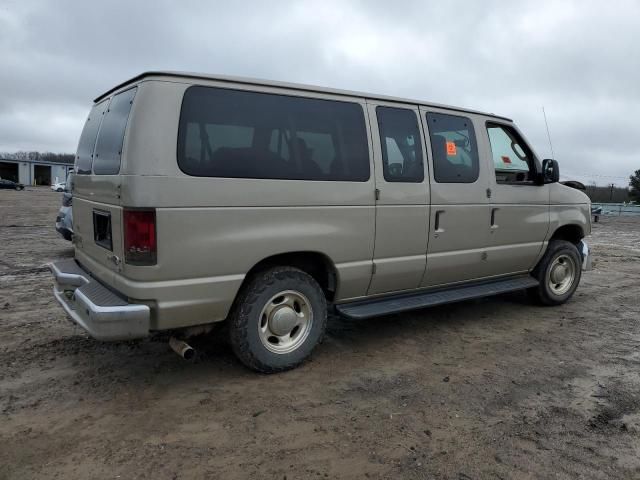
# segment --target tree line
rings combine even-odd
[[[0,158],[12,160],[19,160],[44,161],[58,163],[73,163],[75,158],[75,154],[67,153],[39,152],[37,151],[19,151],[11,153],[0,152]]]
[[[633,201],[640,204],[640,168],[629,177],[629,187],[618,187],[613,184],[602,186],[598,186],[594,184],[586,186],[586,193],[593,203],[623,203]]]
[[[597,203],[620,203],[629,202],[631,199],[629,189],[626,187],[618,187],[611,185],[604,186],[590,185],[586,185],[586,193],[592,202]]]
[[[640,203],[640,169],[637,169],[630,177],[630,197],[635,201]]]

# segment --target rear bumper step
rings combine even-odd
[[[54,295],[67,313],[76,323],[82,327],[94,338],[105,341],[126,340],[145,337],[149,334],[150,316],[150,309],[147,305],[133,304],[114,293],[89,275],[74,259],[68,259],[49,264],[55,280]]]
[[[341,314],[347,317],[357,319],[364,319],[377,316],[401,312],[488,296],[535,287],[539,284],[537,280],[527,274],[526,276],[516,277],[443,289],[396,295],[365,301],[361,301],[336,305],[336,310]]]

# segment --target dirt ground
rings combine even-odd
[[[235,359],[222,337],[196,342],[202,353],[195,365],[185,362],[169,349],[164,336],[137,342],[107,344],[94,341],[68,321],[52,298],[52,279],[44,264],[51,259],[72,256],[71,244],[58,237],[52,225],[61,196],[47,189],[28,188],[25,192],[0,191],[0,479],[71,479],[306,478],[443,478],[463,480],[483,478],[640,478],[640,218],[602,218],[590,240],[596,263],[594,270],[585,274],[576,296],[566,305],[554,308],[533,307],[521,293],[363,321],[330,318],[327,338],[305,366],[284,374],[263,377],[246,369]]]

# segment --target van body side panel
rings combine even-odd
[[[123,161],[121,197],[122,207],[156,209],[157,264],[153,266],[135,266],[124,263],[110,285],[125,295],[138,301],[152,303],[152,329],[174,328],[222,320],[226,317],[247,272],[260,261],[274,255],[291,252],[315,252],[323,254],[333,262],[337,273],[336,301],[365,296],[371,277],[375,221],[374,170],[371,164],[369,180],[361,182],[202,177],[190,176],[180,170],[176,156],[177,135],[182,99],[189,84],[173,82],[146,81],[136,96],[135,112],[148,112],[131,118],[136,131],[127,142],[127,161]],[[300,92],[211,82],[215,86],[300,96]],[[364,100],[337,99],[360,104],[365,114]],[[330,95],[318,95],[312,98],[336,99]],[[371,163],[371,141],[367,139]]]
[[[131,130],[136,133],[128,138],[126,151],[121,166],[121,175],[133,175],[173,176],[179,170],[176,164],[176,152],[178,124],[183,95],[189,84],[163,81],[146,81],[139,85],[130,117]]]
[[[550,192],[550,225],[546,240],[548,240],[558,228],[567,225],[572,225],[579,226],[585,236],[591,235],[591,202],[587,195],[582,192],[558,183],[548,185]]]
[[[547,234],[547,241],[557,229],[563,226],[570,225],[580,226],[585,236],[589,235],[591,231],[589,204],[574,205],[568,204],[556,204],[550,206],[550,221],[549,230]]]
[[[374,149],[376,187],[379,192],[379,198],[376,203],[375,236],[374,260],[376,268],[367,294],[374,294],[418,288],[426,266],[427,235],[429,218],[428,191],[428,177],[424,168],[425,174],[422,182],[394,182],[385,180],[383,173],[380,132],[378,126],[376,110],[379,106],[388,106],[413,112],[418,126],[420,125],[419,112],[417,107],[408,105],[371,102],[368,107]],[[421,138],[422,156],[425,160],[424,142]]]
[[[132,176],[126,178],[127,185],[125,203],[143,207],[156,204],[158,246],[157,265],[152,267],[123,266],[125,277],[133,282],[176,281],[183,279],[224,282],[216,286],[232,292],[222,303],[214,295],[193,291],[194,318],[209,307],[212,314],[205,320],[212,321],[224,319],[246,272],[263,259],[281,253],[305,251],[323,253],[334,263],[338,276],[336,300],[365,296],[371,276],[375,213],[372,186],[337,185],[333,182],[325,182],[324,188],[317,184],[303,193],[303,182],[265,180]],[[247,192],[243,205],[225,206],[202,206],[228,203],[224,199],[239,198],[234,192]],[[181,307],[181,320],[192,325],[186,302]],[[129,290],[132,284],[117,282],[120,290],[131,296],[140,294]],[[284,192],[301,205],[289,205],[282,198]],[[185,191],[189,191],[193,206],[185,206]],[[334,200],[323,204],[321,197],[328,195]],[[341,196],[345,205],[336,205]],[[160,322],[157,328],[169,328]],[[173,324],[177,318],[166,318]],[[282,182],[291,184],[285,188]],[[258,200],[261,196],[263,205]]]
[[[473,115],[421,107],[421,120],[425,126],[425,143],[428,147],[429,173],[431,184],[431,209],[426,269],[420,287],[430,287],[487,277],[491,274],[483,258],[489,243],[489,234],[490,212],[486,191],[488,184],[487,172],[481,161],[478,179],[472,183],[439,183],[434,180],[433,153],[429,135],[429,129],[425,120],[427,112],[432,112],[465,116],[473,121],[477,137],[478,123]]]
[[[214,294],[199,293],[192,304],[210,305],[212,315],[205,320],[212,321],[224,319],[244,274],[260,261],[276,254],[301,251],[319,252],[332,259],[338,272],[340,289],[336,296],[352,297],[364,295],[370,276],[370,260],[365,258],[369,271],[363,271],[363,266],[351,263],[353,259],[365,257],[372,249],[373,225],[373,207],[264,207],[260,208],[225,207],[221,208],[163,208],[157,210],[158,234],[158,272],[167,272],[171,277],[166,281],[179,283],[181,279],[187,279],[219,282],[217,287],[234,293],[226,298],[226,306],[221,304]],[[127,266],[127,277],[145,281],[154,281],[163,276],[139,267]],[[189,316],[184,308],[182,316]]]

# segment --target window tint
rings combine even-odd
[[[369,159],[367,138],[363,110],[359,104],[216,88],[195,86],[188,89],[184,96],[180,119],[178,142],[178,165],[188,175],[237,178],[288,179],[313,180],[366,181],[369,177]]]
[[[76,172],[80,174],[90,174],[92,169],[93,153],[96,141],[96,138],[104,112],[109,102],[106,100],[93,106],[87,119],[81,134],[77,151],[75,164]]]
[[[331,173],[332,160],[335,158],[336,154],[333,141],[331,134],[327,133],[310,132],[298,131],[296,136],[304,142],[299,142],[302,149],[307,148],[309,149],[308,155],[310,155],[312,160],[322,171],[324,175],[330,175]]]
[[[533,180],[533,156],[524,143],[520,139],[515,130],[505,126],[494,124],[488,124],[487,129],[491,147],[497,183],[505,183],[529,181]]]
[[[429,129],[433,155],[434,173],[434,180],[439,183],[473,183],[479,178],[479,162],[476,139],[472,123],[470,119],[466,117],[435,113],[428,113],[426,117]]]
[[[383,174],[386,181],[393,182],[422,182],[424,178],[424,169],[420,136],[416,115],[413,111],[399,108],[377,107],[376,111],[381,143],[382,152]]]
[[[108,175],[117,174],[120,168],[121,155],[125,131],[136,88],[132,88],[113,97],[105,113],[98,135],[95,148],[93,167],[94,174],[99,174]]]

